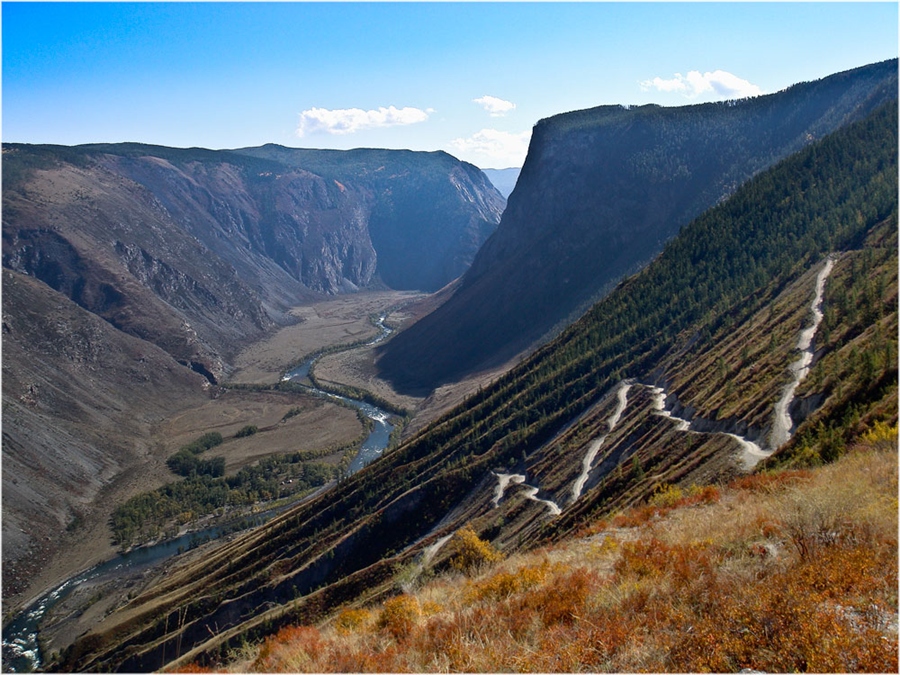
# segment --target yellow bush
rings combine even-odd
[[[384,604],[377,622],[378,628],[388,633],[397,641],[401,641],[409,637],[421,617],[421,609],[416,597],[404,594],[387,600]]]
[[[369,622],[372,616],[372,611],[365,609],[348,608],[341,611],[335,621],[336,630],[340,633],[351,633],[357,631],[360,627]]]
[[[511,572],[507,571],[499,571],[485,579],[471,584],[466,597],[468,602],[484,600],[505,600],[514,594],[528,590],[541,584],[545,581],[550,570],[550,564],[545,562],[537,566],[527,566]]]
[[[455,550],[450,559],[450,563],[453,568],[470,576],[485,566],[499,562],[504,556],[489,543],[479,538],[469,525],[457,531],[451,543]]]
[[[881,421],[876,421],[872,428],[862,434],[861,440],[876,446],[886,445],[896,447],[898,439],[898,428],[896,424],[892,426],[885,422]]]
[[[652,505],[662,507],[672,507],[682,499],[684,495],[682,489],[677,486],[666,483],[658,486],[649,500]]]

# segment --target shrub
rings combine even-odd
[[[218,432],[208,432],[189,444],[182,447],[181,450],[187,450],[195,454],[199,454],[213,447],[216,447],[224,442],[223,436]]]
[[[240,438],[247,437],[256,434],[258,431],[258,427],[255,425],[246,425],[236,432],[234,438]]]
[[[670,509],[701,504],[708,504],[718,502],[721,496],[718,487],[711,485],[701,486],[693,485],[686,491],[679,487],[668,484],[658,486],[649,501],[652,506]]]
[[[781,496],[778,508],[781,528],[790,539],[802,559],[807,559],[817,554],[820,549],[842,543],[854,534],[855,524],[854,516],[862,504],[867,503],[869,495],[865,494],[866,488],[856,483],[831,485],[826,487],[818,486],[814,489],[789,489]]]
[[[859,549],[835,549],[815,560],[803,561],[797,567],[777,570],[742,588],[709,594],[702,614],[691,617],[691,630],[679,632],[668,654],[666,669],[687,672],[720,672],[750,669],[772,672],[897,672],[897,650],[896,633],[889,639],[884,618],[893,612],[861,610],[847,604],[848,596],[842,593],[865,592],[869,587],[874,569],[871,552]],[[832,580],[843,585],[840,606],[827,600],[833,591]],[[881,584],[895,586],[896,576],[888,582],[882,575]]]
[[[468,525],[455,533],[451,544],[455,550],[450,559],[450,564],[453,568],[467,575],[471,575],[488,565],[496,563],[503,559],[503,555],[489,543],[479,538],[477,534]]]
[[[362,626],[370,621],[372,614],[371,610],[363,609],[349,608],[341,611],[335,621],[335,627],[339,633],[351,633],[356,631]]]
[[[887,422],[881,421],[876,421],[872,428],[869,429],[861,435],[861,440],[866,443],[879,447],[892,448],[896,448],[898,440],[898,428],[896,424],[890,426]]]
[[[255,661],[251,667],[254,671],[273,672],[300,672],[314,669],[317,662],[322,656],[327,644],[318,629],[310,626],[287,626],[274,635],[265,640]]]
[[[413,596],[403,594],[390,599],[385,602],[380,613],[377,623],[379,629],[386,632],[399,642],[409,637],[416,626],[421,616],[421,610],[417,599]]]
[[[167,672],[190,674],[188,673],[213,673],[217,671],[209,667],[201,665],[195,662],[190,662]]]
[[[472,583],[467,590],[466,598],[469,602],[485,600],[505,600],[515,594],[535,587],[544,582],[552,567],[546,562],[536,566],[526,566],[514,571],[499,571],[485,579]]]
[[[551,626],[559,624],[571,624],[583,616],[585,607],[593,587],[600,583],[596,574],[584,568],[579,567],[566,574],[555,576],[551,583],[545,584],[522,596],[518,607],[536,612],[541,618],[545,626]]]
[[[658,486],[655,490],[650,499],[650,503],[655,506],[664,507],[670,507],[682,499],[684,494],[681,488],[677,486],[666,483]]]
[[[792,469],[790,470],[780,470],[773,472],[762,472],[750,474],[741,477],[731,482],[730,487],[755,493],[772,491],[780,488],[799,484],[810,480],[813,474],[809,469]]]

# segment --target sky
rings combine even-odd
[[[773,93],[791,85],[898,56],[898,4],[894,2],[697,2],[548,2],[397,2],[234,2],[164,3],[2,2],[2,142],[71,144],[130,141],[180,147],[236,148],[275,143],[291,147],[330,148],[383,147],[446,152],[483,168],[522,166],[532,128],[538,120],[564,112],[610,104],[674,106]]]

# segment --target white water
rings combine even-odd
[[[801,357],[790,365],[789,369],[793,375],[793,379],[784,389],[780,400],[776,403],[773,424],[773,428],[769,437],[769,455],[790,439],[793,423],[789,414],[789,410],[795,396],[795,392],[800,383],[807,376],[813,357],[812,340],[823,318],[822,307],[825,283],[827,278],[831,272],[834,264],[833,260],[829,257],[817,277],[815,296],[811,306],[813,320],[812,325],[801,331],[797,344],[797,349],[802,351]]]
[[[576,501],[581,495],[593,463],[599,451],[609,434],[614,430],[627,406],[627,394],[632,384],[624,382],[619,385],[617,392],[617,405],[607,421],[608,432],[591,442],[582,461],[582,472],[573,484],[572,493],[572,502]]]
[[[494,472],[498,479],[498,484],[495,488],[495,493],[492,502],[497,509],[506,489],[510,483],[524,485],[526,478],[523,474],[501,474]],[[545,504],[554,516],[560,515],[562,511],[557,504],[552,501],[541,499],[536,496],[539,491],[539,488],[525,484],[526,489],[525,495],[528,499]]]

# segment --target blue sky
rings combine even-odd
[[[898,56],[898,6],[896,2],[608,3],[342,3],[154,3],[2,3],[2,140],[8,142],[71,144],[134,141],[182,147],[235,148],[272,142],[294,147],[337,148],[376,147],[444,150],[484,168],[518,166],[523,162],[532,126],[541,118],[607,103],[679,105],[778,91],[792,84]]]

